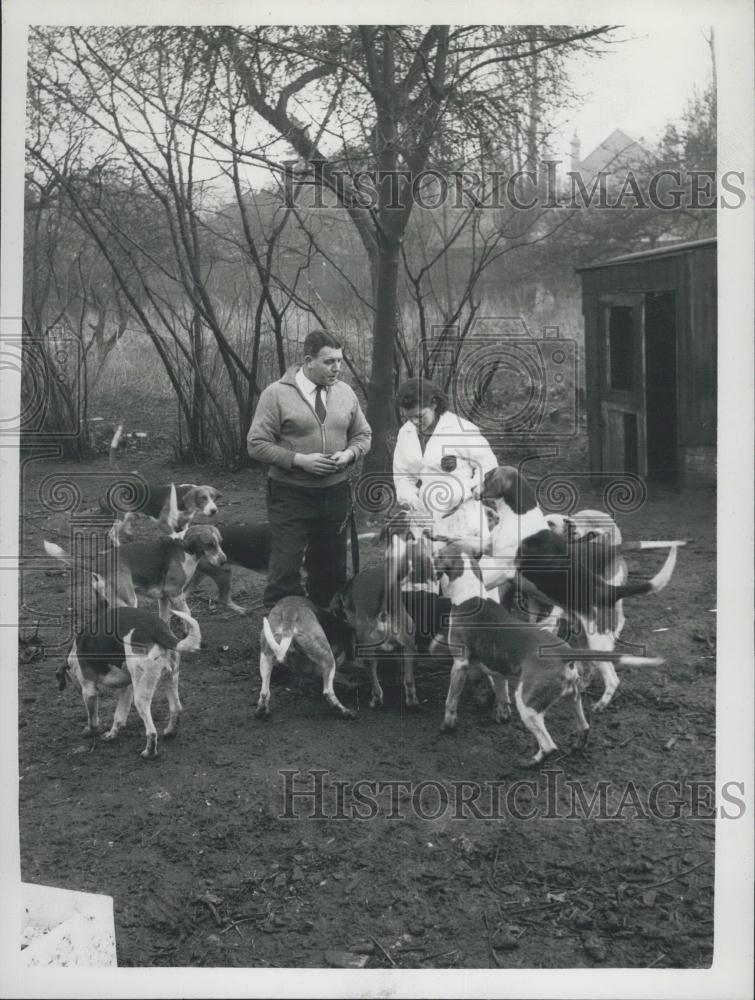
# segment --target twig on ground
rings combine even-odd
[[[646,886],[642,886],[643,890],[646,891],[666,885],[677,880],[685,877],[703,866],[703,865],[711,863],[711,859],[706,859],[691,868],[679,872],[672,876],[662,881]]]
[[[505,910],[506,916],[510,916],[537,910],[541,910],[565,905],[566,904],[557,901],[543,904],[535,904],[522,907],[515,909],[509,909]]]
[[[241,918],[234,920],[219,932],[222,935],[233,929],[237,929],[240,924],[261,919],[262,918],[258,915]]]
[[[483,910],[483,919],[486,931],[488,954],[488,967],[493,969],[495,960],[490,928],[488,922],[486,910]]]
[[[433,959],[440,958],[444,957],[448,955],[458,955],[458,949],[453,949],[453,950],[436,953],[423,957],[421,961],[425,962],[429,961]]]
[[[370,938],[383,955],[389,962],[394,968],[398,968],[396,963],[386,949],[382,945],[373,935],[369,935]]]

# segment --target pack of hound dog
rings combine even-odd
[[[660,657],[633,655],[615,649],[624,624],[623,600],[661,591],[672,577],[681,540],[624,544],[618,525],[604,511],[586,510],[567,517],[541,511],[533,488],[515,467],[501,466],[486,474],[479,495],[491,517],[486,550],[465,539],[436,535],[413,511],[395,510],[380,531],[359,535],[383,546],[380,564],[357,572],[323,609],[302,597],[285,597],[263,617],[260,639],[260,694],[255,714],[260,720],[271,717],[271,677],[275,663],[289,662],[295,650],[321,673],[323,698],[337,718],[354,718],[357,714],[341,702],[335,692],[341,668],[355,668],[370,685],[370,709],[384,705],[378,667],[383,658],[400,658],[404,706],[411,711],[418,709],[414,663],[422,654],[451,660],[450,678],[441,730],[446,733],[457,726],[459,698],[468,676],[485,677],[494,695],[494,718],[503,722],[511,718],[509,684],[522,722],[538,743],[536,752],[519,764],[536,766],[558,749],[544,722],[551,705],[564,698],[573,703],[580,744],[586,743],[590,728],[582,704],[584,665],[595,665],[605,688],[593,708],[597,713],[608,707],[620,683],[615,667],[662,665]],[[249,613],[231,599],[232,565],[264,574],[271,555],[271,529],[267,523],[199,523],[196,516],[215,517],[219,491],[207,485],[149,485],[139,510],[118,511],[105,548],[90,572],[95,611],[72,641],[66,665],[57,672],[62,689],[68,676],[80,686],[87,713],[86,733],[94,739],[99,725],[98,694],[109,687],[120,691],[107,741],[116,738],[134,703],[146,729],[147,745],[141,756],[151,758],[157,755],[157,737],[150,704],[159,682],[165,678],[170,717],[163,736],[174,735],[181,707],[178,688],[180,654],[201,648],[201,629],[189,610],[187,595],[203,575],[215,581],[220,603],[242,616]],[[624,550],[668,549],[663,566],[650,580],[628,582]],[[140,514],[157,523],[163,535],[148,541],[133,541],[133,523]],[[77,571],[71,556],[55,543],[44,542],[47,554]],[[187,635],[179,640],[169,627],[171,613],[183,621]],[[158,614],[137,604],[144,596],[157,599]]]

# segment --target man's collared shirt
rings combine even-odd
[[[298,387],[313,410],[316,414],[315,402],[318,388],[323,388],[325,391],[321,397],[323,404],[327,411],[327,403],[328,387],[324,386],[320,387],[306,376],[303,371],[303,368],[299,368],[295,375],[295,379]]]

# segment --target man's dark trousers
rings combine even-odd
[[[308,488],[268,479],[267,509],[272,532],[272,550],[263,602],[268,609],[284,596],[304,596],[301,578],[302,559],[307,573],[306,596],[318,606],[327,607],[334,593],[346,582],[348,525],[350,510],[350,489],[347,480],[327,488]]]

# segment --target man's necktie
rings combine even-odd
[[[321,423],[324,423],[326,416],[326,409],[323,397],[326,387],[318,385],[316,390],[315,399],[315,407],[314,405],[315,412]]]

